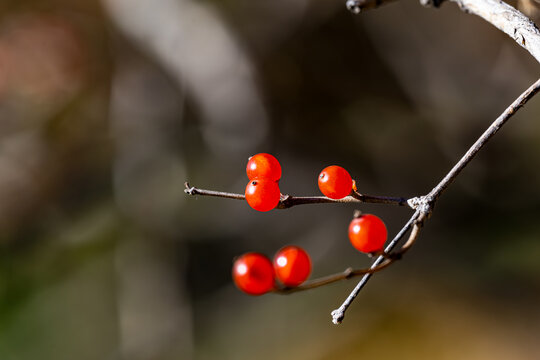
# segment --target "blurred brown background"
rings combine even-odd
[[[460,12],[454,4],[445,4],[438,10],[423,8],[414,1],[405,0],[353,17],[341,1],[278,0],[274,1],[112,0],[51,1],[1,0],[0,15],[0,360],[124,359],[392,359],[536,359],[540,357],[538,302],[540,298],[540,99],[533,99],[480,154],[439,202],[416,247],[401,262],[373,278],[350,309],[342,326],[331,325],[330,311],[338,307],[357,282],[350,281],[288,296],[248,297],[235,289],[229,277],[232,257],[251,250],[271,255],[286,243],[303,246],[312,256],[316,277],[369,263],[348,244],[346,230],[355,206],[318,205],[258,214],[241,201],[185,196],[183,181],[205,188],[242,193],[247,181],[244,168],[249,155],[267,151],[277,156],[283,166],[282,192],[298,195],[318,194],[316,178],[322,167],[336,163],[350,170],[362,193],[393,196],[412,196],[426,194],[494,118],[538,76],[538,64],[511,40],[481,20]],[[394,234],[411,214],[407,210],[367,204],[359,209],[380,215]]]

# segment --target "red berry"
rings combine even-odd
[[[318,184],[321,191],[325,196],[334,199],[340,199],[349,195],[352,191],[353,183],[352,179],[349,173],[342,167],[333,165],[325,168],[320,174],[318,180]]]
[[[278,184],[276,181],[270,180],[263,178],[259,178],[250,181],[246,187],[245,193],[245,197],[249,205],[254,209],[260,211],[268,211],[274,209],[278,204],[280,200],[280,192]]]
[[[252,180],[256,178],[265,178],[276,181],[279,181],[282,173],[280,164],[277,159],[273,156],[269,154],[265,153],[259,153],[249,158],[246,169],[246,172],[249,179]]]
[[[370,214],[366,214],[352,220],[349,226],[348,233],[351,244],[358,250],[365,253],[370,253],[383,250],[384,245],[387,239],[387,230],[385,224],[379,217]]]
[[[238,288],[244,292],[251,295],[261,295],[270,291],[274,288],[274,270],[271,261],[264,255],[259,253],[251,252],[252,253],[247,253],[239,257],[234,261],[232,273],[233,280]]]
[[[283,248],[275,255],[273,263],[276,276],[284,285],[291,287],[297,286],[304,282],[309,277],[311,270],[311,261],[309,256],[306,251],[299,247],[295,246],[287,246]]]

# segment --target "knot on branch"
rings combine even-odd
[[[421,197],[416,197],[412,198],[407,201],[408,205],[413,209],[418,211],[425,216],[422,217],[429,217],[431,214],[433,210],[434,203],[434,199],[430,196],[419,196]]]

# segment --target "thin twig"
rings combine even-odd
[[[288,195],[282,195],[277,209],[285,209],[297,205],[324,203],[377,203],[403,206],[407,205],[416,210],[410,219],[384,250],[384,253],[379,255],[369,268],[355,270],[348,268],[343,272],[312,280],[294,288],[278,288],[273,291],[282,294],[286,294],[315,288],[339,281],[359,276],[363,276],[360,281],[340,307],[332,312],[333,323],[338,324],[342,322],[346,311],[369,280],[373,274],[389,266],[411,248],[417,238],[425,220],[430,216],[434,204],[442,194],[474,157],[509,119],[529,100],[540,90],[540,78],[516,99],[488,128],[438,184],[432,189],[428,195],[409,199],[401,198],[365,195],[353,190],[351,195],[339,200],[331,199],[323,196],[305,197],[296,197]],[[186,181],[185,186],[185,192],[190,195],[200,195],[245,200],[245,196],[240,194],[201,189],[190,186]],[[409,238],[398,251],[392,252],[402,238],[411,229]]]
[[[405,253],[410,249],[415,242],[419,234],[421,226],[416,224],[412,228],[410,236],[406,242],[398,251],[390,252],[383,252],[377,255],[384,259],[380,264],[366,268],[358,269],[348,268],[342,272],[326,276],[308,281],[297,287],[290,287],[276,288],[273,292],[280,294],[286,294],[313,289],[336,282],[368,274],[373,274],[386,268],[396,261],[400,260]]]
[[[540,31],[533,21],[512,6],[500,0],[449,0],[456,3],[464,12],[473,14],[482,18],[509,36],[519,45],[524,48],[540,63]]]
[[[340,307],[332,312],[333,322],[337,324],[341,323],[348,308],[369,280],[372,274],[389,266],[411,248],[418,236],[422,225],[430,215],[435,203],[441,195],[475,156],[512,116],[529,100],[540,90],[540,78],[516,99],[486,130],[436,186],[430,191],[428,195],[409,199],[365,195],[354,191],[348,196],[339,200],[334,200],[323,196],[307,197],[295,197],[288,195],[283,195],[277,208],[284,209],[297,205],[323,203],[358,203],[365,202],[398,205],[402,206],[407,205],[416,210],[411,218],[389,244],[383,253],[379,255],[369,268],[356,270],[348,269],[343,272],[310,281],[296,288],[279,288],[274,291],[283,294],[310,289],[357,276],[363,276],[358,284]],[[508,4],[498,0],[450,0],[458,3],[462,10],[480,16],[513,38],[518,44],[526,49],[540,62],[540,31],[530,20]],[[362,10],[377,7],[392,0],[347,0],[347,6],[353,13],[358,13]],[[194,195],[214,196],[242,200],[246,198],[241,194],[228,193],[194,188],[186,184],[186,193]],[[402,238],[411,229],[408,240],[397,252],[392,252]],[[443,0],[420,0],[424,4],[439,5]]]
[[[539,79],[518,97],[486,130],[469,149],[464,155],[435,187],[431,191],[427,196],[431,201],[435,201],[443,192],[456,178],[459,174],[469,163],[474,157],[499,130],[518,110],[540,90],[540,79]]]
[[[393,258],[387,257],[385,261],[375,267],[364,268],[360,269],[347,268],[345,271],[338,273],[307,281],[301,285],[296,287],[289,287],[277,288],[273,291],[276,293],[283,294],[290,294],[288,293],[303,291],[316,288],[336,282],[360,276],[362,275],[375,273],[382,270],[390,265],[399,258]]]
[[[350,196],[347,196],[341,199],[332,199],[325,196],[312,196],[306,197],[300,196],[282,195],[279,203],[276,208],[279,209],[286,209],[294,206],[311,204],[334,203],[369,203],[388,204],[400,206],[410,206],[407,198],[392,197],[365,195],[353,191]],[[245,196],[242,194],[217,191],[202,189],[190,186],[189,182],[184,182],[185,188],[184,192],[189,195],[196,195],[217,197],[241,200],[245,200]]]
[[[519,45],[525,49],[540,63],[540,31],[533,21],[516,9],[503,1],[497,0],[448,0],[456,3],[464,12],[473,14],[482,18],[509,36]],[[376,8],[394,0],[346,0],[346,6],[352,13],[357,14],[364,10]],[[420,0],[420,3],[425,6],[431,6],[438,7],[446,0]]]
[[[396,244],[400,234],[406,232],[410,226],[414,223],[409,239],[394,256],[403,255],[414,243],[424,222],[430,215],[434,205],[440,196],[456,178],[459,174],[470,162],[474,157],[509,119],[529,100],[540,90],[540,78],[524,92],[508,107],[503,112],[486,130],[470,148],[465,154],[437,185],[425,196],[409,199],[409,205],[417,210],[413,216],[392,242],[386,247],[385,252],[389,253]],[[343,320],[345,312],[372,275],[373,274],[367,272],[345,301],[340,307],[332,312],[333,323],[338,324]],[[376,267],[386,259],[384,256],[380,256],[373,262],[372,267]]]
[[[184,192],[189,195],[198,195],[216,197],[226,198],[240,200],[245,200],[245,195],[239,194],[217,191],[211,190],[199,189],[195,187],[191,187],[189,183],[185,182],[184,184],[185,186]]]
[[[457,3],[464,12],[471,13],[481,17],[508,35],[529,52],[536,60],[540,63],[540,30],[530,19],[511,6],[500,0],[449,0]],[[409,200],[409,206],[416,209],[422,214],[421,223],[430,216],[433,206],[440,196],[457,177],[476,155],[509,119],[529,100],[540,90],[540,78],[515,100],[486,130],[436,186],[432,189],[428,195]],[[372,274],[366,274],[341,307],[332,312],[333,322],[337,324],[341,322],[345,311],[368,280]],[[365,9],[377,7],[389,0],[347,0],[346,5],[349,10],[356,14]],[[404,253],[411,247],[417,237],[420,227],[415,224],[408,242],[402,246],[399,252]],[[445,0],[419,0],[424,5],[437,7]],[[384,260],[382,255],[371,266],[375,266]]]
[[[371,273],[366,273],[341,306],[331,313],[333,320],[332,320],[334,324],[338,324],[342,322],[346,311],[361,290],[368,282],[372,275]],[[385,253],[390,253],[409,230],[412,227],[419,228],[417,221],[424,218],[420,211],[416,211],[395,237],[387,246],[385,249]],[[379,256],[372,264],[371,268],[376,268],[386,261],[385,256]],[[418,228],[412,232],[407,242],[407,244],[415,241],[419,233]]]
[[[375,196],[367,195],[358,193],[356,190],[352,190],[351,196],[357,199],[361,202],[370,203],[374,203],[394,205],[403,206],[408,206],[408,199],[401,197],[397,197]]]
[[[308,281],[297,287],[291,287],[275,288],[274,293],[285,294],[312,289],[343,280],[349,279],[367,274],[373,274],[386,268],[396,261],[401,259],[402,257],[414,244],[418,236],[425,217],[423,213],[417,212],[410,221],[414,218],[413,225],[410,236],[409,237],[399,250],[390,252],[388,247],[379,254],[376,254],[377,257],[382,257],[383,261],[376,265],[372,264],[369,268],[356,269],[348,268],[342,272],[315,279]],[[410,225],[408,222],[393,241],[398,242],[408,230]],[[418,213],[421,214],[416,218]]]

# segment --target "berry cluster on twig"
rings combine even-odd
[[[361,203],[366,202],[405,206],[414,210],[413,215],[383,250],[386,240],[386,229],[381,220],[373,215],[355,215],[349,227],[349,238],[354,247],[376,257],[369,268],[356,270],[348,268],[342,272],[317,279],[306,281],[311,269],[311,262],[306,252],[307,260],[298,260],[304,251],[297,247],[292,261],[287,256],[282,260],[272,262],[263,255],[255,253],[246,253],[236,260],[233,269],[233,278],[237,286],[242,290],[253,295],[259,295],[270,291],[285,294],[319,287],[338,281],[362,276],[360,281],[340,307],[332,312],[332,321],[336,324],[341,323],[347,309],[375,272],[381,271],[403,256],[414,244],[424,223],[432,213],[434,205],[441,195],[475,156],[513,115],[540,90],[539,79],[524,92],[494,121],[436,186],[427,195],[410,198],[383,197],[359,194],[354,182],[346,170],[337,166],[331,166],[324,169],[318,177],[319,188],[325,196],[297,197],[280,194],[278,185],[281,175],[281,167],[276,159],[270,154],[258,154],[250,158],[246,170],[250,181],[246,188],[245,194],[240,194],[200,189],[185,183],[185,192],[190,195],[212,196],[247,201],[250,206],[259,211],[268,211],[274,209],[285,209],[296,205],[334,203]],[[394,250],[408,233],[409,235],[398,250]],[[283,285],[276,285],[276,276]],[[283,264],[285,270],[281,269],[279,264]],[[309,272],[306,269],[309,262]]]

